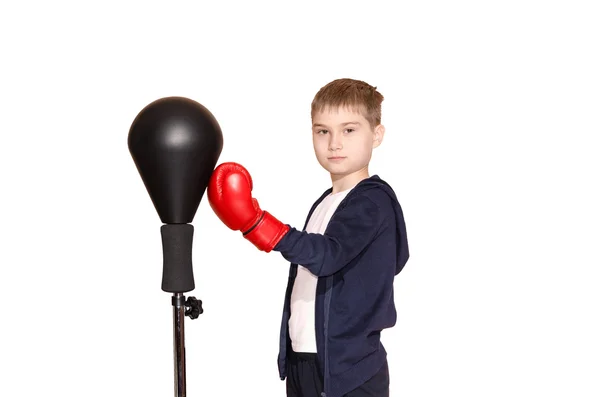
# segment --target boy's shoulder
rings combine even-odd
[[[361,181],[355,187],[348,195],[348,199],[357,200],[368,200],[372,201],[379,206],[389,207],[390,204],[398,201],[395,193],[391,186],[377,175],[374,175]]]

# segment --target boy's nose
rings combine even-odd
[[[332,151],[338,150],[342,149],[342,146],[341,139],[333,134],[331,134],[331,137],[329,143],[329,150]]]

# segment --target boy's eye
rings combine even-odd
[[[346,129],[346,132],[352,132],[355,130],[353,129],[349,128],[351,129]]]
[[[328,132],[327,130],[320,130],[316,133],[320,134],[324,134]]]

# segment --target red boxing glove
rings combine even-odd
[[[251,192],[253,187],[251,177],[247,170],[239,164],[232,162],[227,162],[219,165],[213,172],[208,185],[208,199],[211,207],[215,213],[224,224],[231,229],[241,231],[246,239],[253,243],[261,251],[270,252],[290,229],[266,211],[261,210],[256,199],[252,198]]]

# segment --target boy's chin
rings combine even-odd
[[[324,161],[319,161],[320,165],[331,175],[331,177],[339,178],[347,176],[359,171],[360,168],[354,167],[350,164],[346,164],[342,163],[336,164],[326,160]]]
[[[326,167],[326,169],[330,174],[333,177],[339,178],[344,177],[350,175],[355,171],[351,170],[346,167]]]
[[[321,163],[321,166],[328,172],[333,175],[334,174],[342,174],[346,172],[345,167],[336,166],[325,162],[326,163]]]

